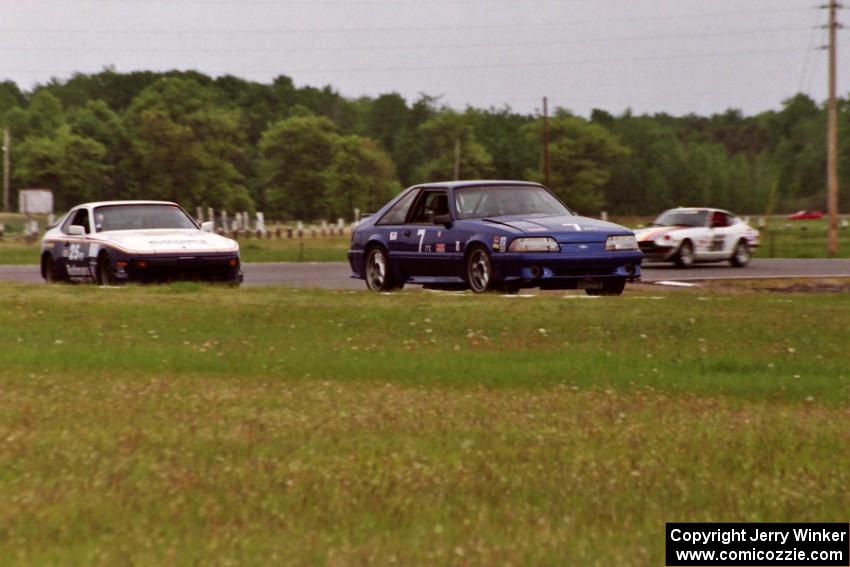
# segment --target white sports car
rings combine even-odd
[[[759,232],[728,211],[708,208],[678,208],[665,211],[647,228],[634,231],[646,262],[673,262],[681,267],[689,267],[695,263],[729,261],[734,267],[744,267],[749,263],[753,249],[759,245]]]
[[[41,247],[41,274],[47,282],[91,280],[103,285],[132,281],[163,281],[183,279],[218,281],[240,284],[243,279],[238,242],[212,233],[212,222],[200,226],[177,203],[157,201],[109,201],[83,204],[73,208],[45,233]]]

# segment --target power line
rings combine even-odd
[[[805,92],[804,89],[808,75],[809,63],[811,59],[811,55],[814,48],[817,33],[821,26],[812,26],[812,32],[808,49],[807,49],[801,73],[800,83],[798,91],[801,92]],[[818,20],[821,14],[817,14]]]
[[[708,13],[673,14],[655,17],[632,17],[577,20],[562,22],[542,22],[538,23],[516,22],[501,24],[450,25],[432,26],[390,26],[368,27],[304,28],[265,28],[245,29],[221,28],[140,29],[120,29],[100,30],[73,28],[0,28],[0,33],[48,34],[113,35],[121,36],[130,35],[178,35],[184,38],[187,34],[244,35],[271,35],[294,34],[387,32],[449,31],[468,30],[543,28],[557,28],[600,24],[607,25],[614,22],[651,22],[713,17],[725,17],[745,15],[758,15],[809,12],[807,7],[775,10],[745,10]]]
[[[489,4],[517,4],[517,0],[370,0],[185,0],[177,5],[181,6],[198,5],[202,6],[215,5],[232,5],[238,7],[247,5],[274,6],[301,5],[322,6],[331,5],[335,6],[344,5],[382,5],[405,6],[420,6],[430,4],[459,6]],[[173,8],[176,3],[172,0],[76,0],[80,2],[99,4],[132,4],[147,6],[151,4],[166,4]],[[592,2],[596,0],[523,0],[523,3],[550,4],[562,4],[586,2]],[[0,0],[0,4],[18,4],[21,0]],[[56,2],[66,3],[66,0],[52,0]]]
[[[773,28],[775,29],[741,30],[701,33],[684,33],[648,36],[602,37],[567,40],[556,40],[517,42],[451,43],[404,45],[393,44],[362,46],[299,46],[261,47],[217,47],[213,48],[184,46],[178,47],[76,47],[54,46],[0,46],[0,51],[36,51],[49,52],[53,51],[70,52],[146,53],[173,52],[249,53],[277,52],[370,51],[391,49],[398,50],[489,48],[514,48],[518,47],[567,45],[591,43],[601,43],[703,38],[747,35],[785,33],[797,31],[804,31],[810,28]]]
[[[717,57],[795,53],[801,53],[802,47],[793,48],[710,52],[624,58],[606,58],[505,63],[482,63],[455,65],[395,66],[373,67],[354,67],[291,69],[259,69],[240,71],[243,75],[265,75],[285,72],[291,74],[330,73],[395,72],[409,72],[451,70],[469,70],[488,71],[498,68],[521,68],[562,66],[596,64],[609,64],[658,61],[701,59]],[[20,74],[48,74],[57,72],[57,70],[44,69],[40,70],[28,69],[7,69],[0,72]],[[78,70],[65,70],[66,73],[82,72]],[[220,71],[221,74],[229,71]]]

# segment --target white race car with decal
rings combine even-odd
[[[634,231],[646,262],[672,262],[681,267],[689,267],[695,263],[729,261],[734,267],[745,267],[749,262],[753,251],[759,244],[759,232],[728,211],[709,208],[678,208],[665,211],[647,228]]]
[[[108,201],[83,204],[73,208],[45,233],[41,247],[41,273],[47,282],[92,280],[102,285],[133,281],[165,281],[185,279],[242,283],[242,274],[238,242],[213,233],[213,223],[198,224],[177,203],[158,201]]]

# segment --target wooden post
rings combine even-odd
[[[461,146],[459,138],[455,140],[454,155],[454,166],[453,170],[454,180],[460,180],[460,166]]]
[[[549,131],[548,108],[548,97],[543,97],[543,131],[542,135],[543,153],[543,165],[544,185],[549,188],[550,180],[550,171],[549,148]]]
[[[3,178],[3,209],[7,212],[11,212],[10,195],[10,170],[11,136],[7,127],[4,131],[3,146],[2,145],[3,154],[3,167],[4,171]]]
[[[837,256],[838,246],[838,159],[837,153],[838,137],[838,118],[836,90],[837,76],[837,30],[839,26],[837,19],[838,0],[829,0],[829,85],[827,143],[827,202],[829,219],[827,252],[830,257]]]

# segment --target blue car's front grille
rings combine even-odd
[[[581,266],[577,267],[557,267],[552,270],[553,275],[557,277],[581,277],[585,276],[590,277],[597,276],[612,275],[617,271],[617,267],[607,267],[601,268]]]

